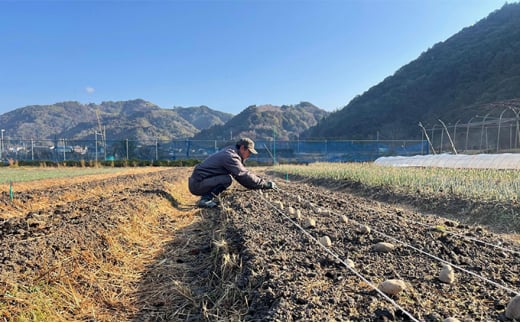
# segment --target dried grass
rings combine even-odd
[[[139,187],[151,187],[145,178],[136,180],[130,187],[124,182],[113,184],[108,188],[101,180],[99,186],[87,191],[73,185],[67,193],[55,200],[45,198],[34,198],[31,204],[19,205],[21,214],[31,210],[52,209],[54,205],[75,202],[92,204],[87,211],[118,219],[118,225],[96,225],[89,239],[74,241],[69,249],[57,251],[53,258],[42,257],[39,274],[30,276],[1,278],[0,286],[0,319],[12,321],[230,321],[243,320],[248,310],[249,287],[237,286],[244,270],[241,258],[235,247],[226,240],[226,213],[221,210],[200,210],[193,207],[197,199],[187,191],[186,176],[182,175],[178,182],[162,183],[162,189],[144,190]],[[123,191],[134,191],[132,195],[122,201],[122,197],[114,194]],[[31,243],[42,243],[35,238]],[[105,201],[101,205],[95,201]],[[49,184],[40,187],[53,187]]]
[[[250,290],[238,287],[237,281],[243,276],[243,267],[240,257],[226,239],[226,223],[220,210],[201,210],[192,224],[179,231],[176,237],[166,246],[161,260],[156,262],[149,268],[147,276],[139,294],[142,309],[135,319],[141,321],[236,321],[243,320],[248,310],[247,301]]]
[[[4,287],[0,294],[0,319],[7,320],[38,321],[81,321],[90,320],[113,321],[129,321],[140,308],[137,307],[137,294],[145,267],[156,261],[156,257],[162,253],[164,244],[171,240],[173,232],[192,222],[194,210],[181,211],[173,207],[171,201],[158,194],[137,195],[125,203],[119,202],[113,210],[97,210],[107,213],[107,217],[120,217],[120,225],[110,227],[93,232],[95,238],[78,243],[74,240],[69,250],[56,252],[54,259],[41,258],[41,269],[36,276],[2,277],[0,281]],[[28,207],[32,210],[51,208],[53,204],[73,201],[110,199],[115,192],[125,189],[123,182],[108,189],[102,185],[97,189],[87,192],[77,189],[72,189],[58,201],[43,199],[38,203],[33,203]],[[141,183],[137,181],[132,187],[140,187]],[[27,209],[20,212],[26,213]]]

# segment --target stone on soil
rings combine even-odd
[[[331,247],[332,245],[331,240],[328,236],[324,236],[320,238],[319,242],[326,247]]]
[[[395,279],[391,279],[385,281],[380,284],[378,288],[383,292],[386,294],[391,295],[396,295],[398,294],[405,289],[406,289],[406,285],[404,281],[403,280]]]
[[[312,228],[316,226],[316,220],[312,218],[306,218],[305,222],[305,226],[309,228]]]
[[[373,247],[376,252],[389,252],[394,250],[395,248],[395,246],[393,244],[385,242],[380,242],[376,244]]]
[[[366,225],[362,225],[359,229],[359,232],[363,234],[369,234],[371,231],[370,227]]]
[[[454,282],[455,278],[455,274],[453,268],[448,264],[444,264],[442,269],[439,275],[439,280],[445,283],[446,283],[450,284]]]
[[[516,295],[515,297],[511,299],[506,308],[505,315],[508,318],[514,320],[520,320],[520,295]]]
[[[330,210],[323,208],[322,207],[320,214],[323,215],[330,215]]]

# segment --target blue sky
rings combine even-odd
[[[366,91],[437,43],[445,40],[465,27],[471,26],[505,4],[506,0],[390,0],[224,1],[50,1],[0,0],[0,114],[25,106],[71,101],[99,104],[104,101],[121,101],[140,98],[156,104],[163,108],[196,106],[205,105],[216,110],[237,114],[251,104],[295,104],[306,100],[328,111],[342,108],[354,97]]]

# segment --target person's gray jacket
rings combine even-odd
[[[211,155],[201,163],[195,166],[194,170],[191,177],[197,181],[201,181],[206,178],[221,175],[231,175],[235,180],[248,189],[259,189],[268,188],[267,182],[245,168],[242,158],[238,153],[238,149],[234,146],[229,146]]]

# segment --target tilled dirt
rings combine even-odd
[[[237,239],[236,250],[245,262],[246,270],[243,279],[255,287],[247,320],[300,321],[441,321],[451,318],[467,321],[493,321],[510,320],[504,317],[504,309],[513,296],[520,290],[518,257],[520,249],[517,243],[510,241],[479,226],[473,226],[411,210],[405,207],[378,202],[340,191],[335,191],[303,182],[288,182],[281,180],[279,191],[260,194],[256,191],[237,190],[223,199],[223,206],[228,215],[230,240]],[[373,288],[388,279],[400,279],[406,282],[406,289],[399,294],[386,299]],[[444,263],[454,267],[456,280],[450,284],[441,282],[438,277]],[[389,252],[376,252],[373,247],[380,242],[392,243],[396,248]],[[318,240],[327,235],[331,241],[331,248],[325,248]],[[308,217],[316,221],[315,227],[307,225]],[[354,261],[354,269],[348,268],[347,259]],[[370,233],[365,232],[365,226],[370,227]]]
[[[130,264],[122,257],[139,259],[154,256],[146,254],[152,245],[142,237],[132,237],[142,231],[136,227],[150,225],[139,220],[147,217],[151,204],[166,204],[165,210],[156,211],[155,231],[160,232],[161,226],[174,228],[169,212],[178,211],[179,203],[168,190],[169,185],[185,181],[185,171],[179,172],[174,170],[160,171],[153,169],[148,171],[136,170],[135,174],[90,176],[80,179],[52,180],[23,184],[16,184],[13,201],[5,190],[0,197],[0,320],[12,320],[89,321],[93,320],[112,321],[128,320],[136,308],[130,301],[135,298],[133,294],[140,284],[136,271],[147,263],[138,264],[133,268],[124,268]],[[113,250],[122,246],[127,250]],[[154,239],[165,239],[157,234]]]
[[[9,202],[9,195],[3,191],[2,199],[7,208],[16,203],[15,212],[24,215],[15,217],[8,216],[13,208],[6,212],[5,218],[0,218],[1,249],[0,254],[0,277],[15,277],[20,274],[28,274],[37,275],[44,266],[48,267],[48,263],[42,263],[43,258],[52,263],[61,255],[60,251],[65,251],[72,248],[86,249],[101,237],[97,233],[128,221],[129,215],[122,208],[128,203],[132,203],[132,197],[151,195],[167,195],[162,189],[160,185],[152,188],[149,183],[141,183],[136,187],[135,180],[148,175],[129,175],[71,185],[61,185],[57,187],[45,188],[16,192],[16,202]],[[91,251],[98,253],[103,253],[104,242],[96,244],[100,249]],[[164,175],[158,173],[150,178],[168,180]],[[72,199],[66,197],[73,191],[76,198]],[[99,192],[93,194],[93,190]]]
[[[129,225],[129,207],[138,210],[145,199],[167,200],[172,209],[192,218],[191,225],[182,227],[164,213],[158,225],[169,228],[171,239],[164,242],[162,251],[145,264],[140,275],[127,283],[135,287],[128,291],[114,286],[114,293],[130,293],[127,303],[106,303],[106,321],[205,321],[228,320],[267,321],[443,321],[452,318],[467,321],[506,321],[505,306],[520,289],[518,275],[520,246],[506,236],[477,225],[469,225],[431,213],[423,213],[405,205],[373,200],[356,194],[355,190],[332,189],[311,181],[275,179],[280,189],[276,191],[249,191],[235,184],[221,196],[221,206],[216,209],[197,209],[194,205],[196,197],[181,202],[165,183],[186,194],[186,181],[191,169],[182,168],[141,175],[127,175],[109,179],[43,189],[25,190],[17,195],[23,202],[16,205],[16,212],[22,215],[0,219],[0,310],[24,301],[8,296],[16,284],[38,281],[53,269],[52,265],[65,263],[68,249],[94,253],[117,266],[119,261],[108,252],[107,232],[120,225]],[[406,284],[406,289],[397,295],[384,295],[374,288],[387,279],[402,279]],[[449,285],[437,279],[443,265],[447,263],[455,268],[455,281]],[[393,243],[395,250],[377,253],[373,247],[379,242]],[[99,316],[71,312],[70,320],[96,320]],[[73,191],[84,191],[85,198],[60,199]],[[1,198],[5,209],[13,210],[5,193]],[[325,236],[330,237],[331,247],[326,247],[318,241]],[[3,310],[0,318],[8,320],[16,318]],[[104,193],[92,194],[92,190],[101,188]],[[82,282],[86,286],[92,290],[93,282]],[[314,226],[307,223],[310,218],[315,220]],[[77,264],[69,270],[79,270]]]

